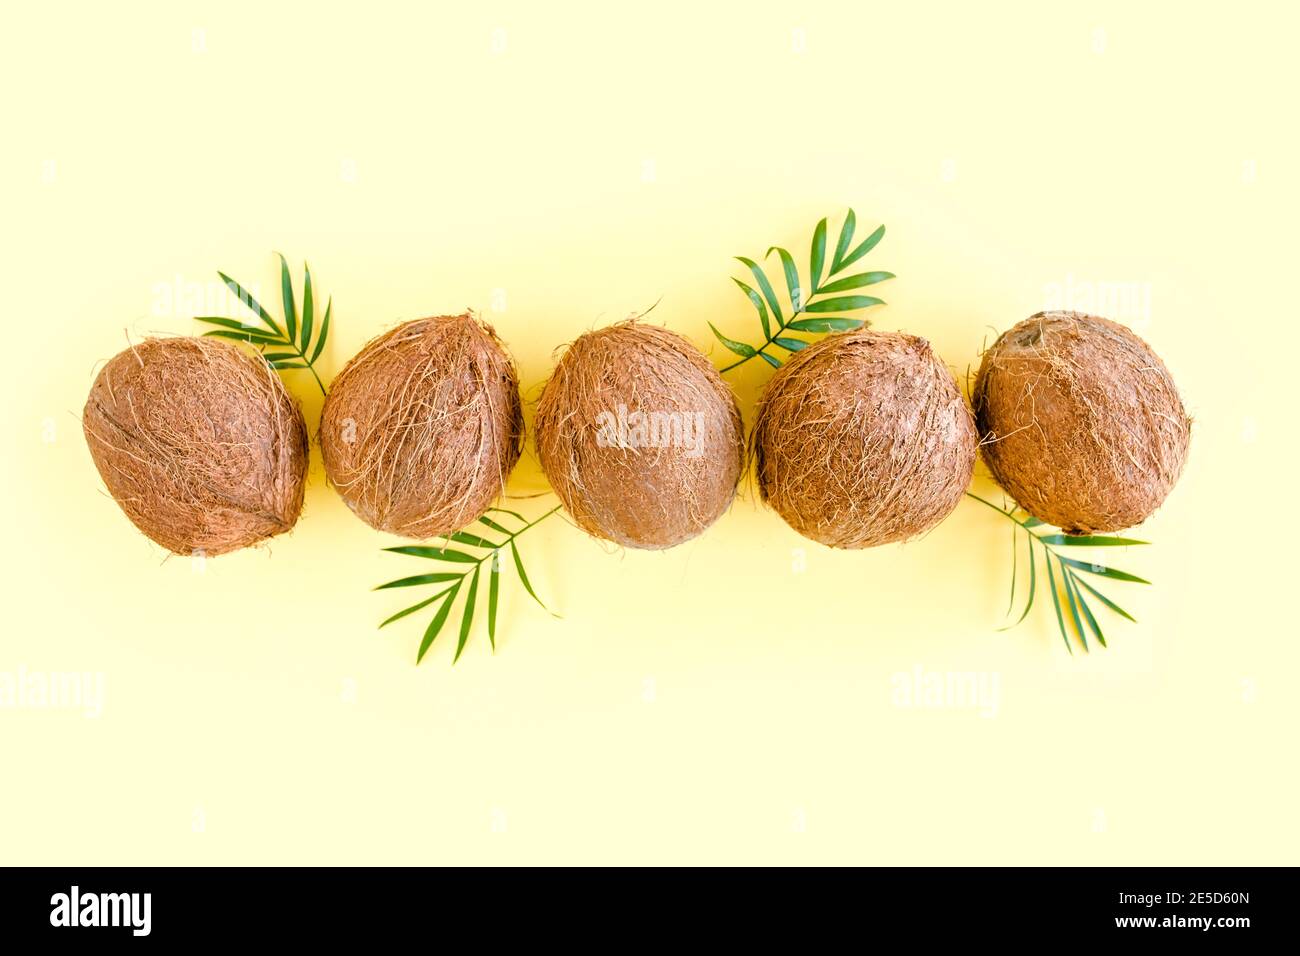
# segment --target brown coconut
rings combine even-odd
[[[637,549],[664,549],[691,539],[711,525],[732,502],[744,464],[743,427],[735,396],[703,354],[684,337],[666,329],[629,320],[579,336],[564,352],[539,399],[535,426],[540,462],[550,482],[577,524],[594,536]]]
[[[953,510],[970,482],[976,455],[975,427],[952,375],[922,337],[863,329],[831,335],[792,355],[770,381],[758,405],[751,440],[760,494],[798,533],[834,548],[863,548],[911,539],[932,527]]]
[[[83,413],[83,427],[91,455],[109,492],[140,531],[173,553],[220,555],[292,529],[301,512],[308,457],[307,435],[302,413],[269,364],[227,342],[206,338],[150,338],[119,353],[104,366],[94,382]]]
[[[1036,314],[1004,333],[984,355],[972,395],[985,460],[997,481],[1028,513],[1071,534],[1115,531],[1141,523],[1164,501],[1185,466],[1191,423],[1168,370],[1147,344],[1130,330],[1104,318],[1073,312],[1055,311]]]
[[[356,515],[376,529],[416,539],[450,535],[480,517],[501,494],[507,478],[520,456],[523,436],[522,409],[515,366],[491,327],[471,314],[425,318],[407,322],[369,342],[347,365],[331,385],[322,413],[320,440],[327,477]]]

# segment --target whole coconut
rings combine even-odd
[[[515,366],[491,326],[468,314],[411,320],[372,340],[347,365],[331,385],[323,410],[319,437],[328,479],[356,515],[376,529],[416,539],[450,535],[479,518],[500,494],[520,454],[523,436],[522,409]]]
[[[83,428],[93,460],[112,497],[142,533],[173,553],[220,555],[292,529],[301,512],[308,452],[304,418],[269,363],[228,343],[208,338],[150,338],[118,354],[103,367],[93,385],[83,413]]]
[[[628,320],[578,337],[565,351],[539,399],[535,426],[541,466],[576,524],[593,535],[635,549],[664,549],[691,539],[711,525],[732,502],[744,464],[743,427],[735,396],[703,354],[682,336],[665,329]]]
[[[1036,314],[1010,329],[984,354],[972,397],[985,460],[997,481],[1028,513],[1071,534],[1115,531],[1141,523],[1163,502],[1183,470],[1190,434],[1190,421],[1169,372],[1144,341],[1125,327],[1103,318],[1074,312],[1055,311]]]
[[[972,475],[976,452],[975,425],[951,374],[922,337],[863,329],[831,335],[794,354],[770,381],[758,405],[751,441],[761,496],[800,534],[834,548],[863,548],[910,539],[935,525],[958,505]]]

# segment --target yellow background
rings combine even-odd
[[[29,4],[9,14],[0,44],[5,361],[3,375],[4,598],[0,670],[102,672],[103,715],[39,708],[1,708],[0,861],[11,863],[455,862],[1296,863],[1296,786],[1292,537],[1297,169],[1295,17],[1281,4],[1244,2],[1211,14],[1180,4],[694,4],[633,4],[300,5],[164,3],[127,11],[96,5]],[[501,331],[533,400],[561,342],[643,308],[724,362],[705,321],[752,341],[758,323],[729,277],[775,242],[805,256],[814,222],[848,208],[889,233],[865,264],[895,272],[874,324],[926,335],[960,378],[995,333],[1064,296],[1133,292],[1126,316],[1168,363],[1196,420],[1189,468],[1165,507],[1140,530],[1155,546],[1111,557],[1156,585],[1108,588],[1142,623],[1106,618],[1111,649],[1067,656],[1046,604],[1004,634],[1009,526],[971,500],[921,541],[859,553],[832,552],[800,539],[747,492],[707,535],[667,553],[614,552],[554,519],[520,540],[537,589],[564,617],[546,617],[506,575],[497,653],[479,630],[454,669],[447,635],[414,667],[423,617],[375,631],[409,593],[371,593],[373,584],[423,569],[349,514],[314,465],[304,515],[293,534],[196,569],[140,537],[103,491],[80,432],[79,411],[100,363],[142,335],[198,332],[186,294],[213,291],[218,268],[255,287],[278,315],[275,250],[311,264],[319,292],[335,298],[335,334],[320,367],[331,375],[369,338],[403,319],[476,307]],[[997,712],[898,707],[894,674],[996,673]],[[747,417],[768,370],[754,362],[736,383]],[[313,430],[320,402],[309,376],[289,372]],[[514,495],[544,487],[531,456],[510,481]]]

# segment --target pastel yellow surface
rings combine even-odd
[[[242,3],[162,4],[130,17],[102,5],[28,5],[10,14],[0,44],[6,127],[0,181],[7,359],[1,376],[5,526],[0,675],[102,674],[103,708],[1,706],[0,863],[471,862],[1296,863],[1295,542],[1289,533],[1295,453],[1297,147],[1293,13],[1278,3],[1236,3],[1229,17],[1168,5],[779,4],[361,6],[350,14]],[[315,449],[304,517],[290,537],[195,568],[144,540],[105,494],[80,432],[79,412],[99,363],[146,333],[193,334],[221,268],[277,303],[274,250],[311,263],[319,294],[333,294],[335,330],[322,369],[332,375],[367,340],[400,320],[475,307],[499,328],[534,400],[559,344],[662,299],[653,315],[724,362],[705,322],[752,339],[758,323],[728,277],[741,274],[732,256],[788,245],[803,264],[813,224],[848,208],[889,234],[866,263],[895,272],[875,325],[925,335],[961,378],[996,332],[1049,305],[1095,306],[1138,329],[1169,365],[1196,420],[1188,470],[1164,508],[1140,530],[1155,546],[1107,557],[1156,583],[1108,588],[1141,622],[1105,617],[1111,649],[1067,656],[1046,602],[1019,628],[1001,634],[1010,566],[1008,524],[970,500],[922,541],[858,553],[832,552],[798,537],[747,493],[707,535],[668,553],[613,552],[556,520],[521,540],[536,588],[564,617],[548,618],[505,576],[497,653],[479,629],[454,669],[447,634],[417,669],[421,617],[375,630],[405,599],[370,587],[423,568],[379,549],[397,542],[360,524],[324,483]],[[899,689],[967,673],[985,680],[985,707],[908,705]],[[768,370],[755,362],[735,383],[747,416]],[[309,376],[288,372],[313,427],[321,401]],[[545,487],[532,457],[511,479],[515,495]]]

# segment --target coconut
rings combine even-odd
[[[1168,370],[1144,341],[1124,326],[1100,317],[1073,312],[1057,311],[1038,313],[1004,333],[984,355],[972,396],[985,460],[998,483],[1030,514],[1071,534],[1117,531],[1143,522],[1165,499],[1185,466],[1191,424]]]
[[[491,327],[468,313],[409,321],[372,340],[345,367],[332,384],[322,411],[320,440],[327,477],[349,507],[371,527],[414,539],[450,535],[479,518],[500,494],[520,454],[523,436],[523,416],[515,366]]]
[[[269,364],[231,344],[209,338],[150,338],[118,354],[103,367],[92,386],[83,414],[83,428],[93,460],[110,493],[140,532],[173,553],[218,555],[254,544],[292,528],[301,512],[308,455],[306,429],[301,411]]]
[[[562,355],[538,402],[535,426],[541,466],[575,523],[594,536],[636,549],[665,549],[691,539],[711,525],[730,505],[744,466],[743,427],[735,396],[703,354],[679,334],[631,319],[580,336]]]
[[[922,337],[862,329],[829,336],[792,355],[769,383],[757,407],[751,442],[760,495],[800,534],[831,547],[855,549],[908,540],[931,528],[954,509],[969,484],[976,455],[975,428],[952,375]]]

